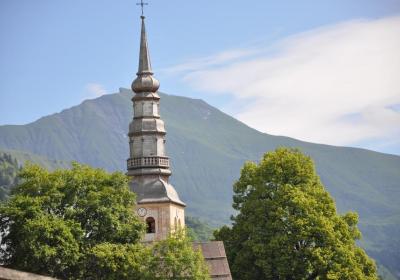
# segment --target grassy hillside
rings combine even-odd
[[[187,210],[190,215],[200,217],[213,226],[228,222],[231,212],[232,183],[239,176],[240,168],[246,160],[258,160],[262,154],[279,146],[299,147],[314,159],[323,182],[336,201],[339,211],[356,210],[360,216],[361,228],[365,238],[362,243],[371,255],[383,263],[396,273],[400,273],[400,240],[400,157],[359,149],[314,144],[300,141],[286,137],[274,136],[258,132],[200,100],[161,94],[161,114],[166,123],[167,133],[167,148],[172,161],[173,175],[172,182],[188,206]],[[110,170],[126,170],[125,163],[128,156],[128,140],[126,136],[132,116],[131,92],[122,89],[120,93],[103,96],[97,99],[86,101],[79,105],[23,126],[0,126],[0,148],[24,151],[49,158],[68,162],[74,160]]]
[[[10,191],[18,182],[17,175],[19,171],[19,167],[18,163],[15,158],[8,154],[0,152],[0,201],[6,200],[9,197]]]
[[[0,148],[0,154],[4,154],[9,155],[18,162],[18,165],[21,166],[28,162],[32,163],[37,164],[49,170],[53,170],[59,168],[69,168],[70,166],[70,162],[59,160],[54,160],[50,159],[45,156],[38,155],[25,151],[15,150]]]
[[[70,167],[70,164],[64,161],[58,160],[51,160],[43,156],[36,155],[28,152],[18,151],[19,150],[0,149],[0,201],[4,201],[8,198],[13,187],[19,183],[18,176],[21,166],[28,162],[31,163],[37,164],[49,170],[53,170],[57,168],[66,168]]]

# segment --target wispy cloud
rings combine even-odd
[[[199,63],[191,63],[175,66],[171,70],[183,72],[185,82],[196,90],[219,94],[232,94],[232,102],[224,109],[249,125],[261,131],[278,135],[285,135],[314,142],[344,145],[355,145],[362,142],[371,141],[379,145],[390,142],[393,146],[393,139],[397,139],[396,144],[400,151],[400,111],[395,109],[400,103],[400,16],[376,20],[357,20],[320,28],[285,39],[275,44],[271,53],[271,47],[256,48],[250,51],[240,50],[216,55],[225,59],[213,61],[212,56],[205,59],[198,59]]]
[[[105,89],[103,85],[96,83],[88,83],[85,87],[85,89],[83,99],[92,99],[97,98],[103,95],[107,94],[107,90]]]
[[[261,50],[257,49],[249,49],[245,50],[239,49],[235,49],[233,50],[229,50],[209,56],[200,58],[196,58],[180,64],[167,68],[161,70],[162,73],[169,74],[176,74],[184,72],[196,71],[202,69],[210,67],[214,67],[224,65],[231,62],[245,59],[252,56],[256,54]]]

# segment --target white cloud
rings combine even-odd
[[[185,71],[184,81],[197,90],[212,93],[232,94],[232,102],[224,109],[245,123],[261,131],[273,134],[289,136],[308,141],[342,145],[355,145],[362,142],[375,140],[380,145],[398,138],[397,145],[400,149],[400,112],[392,108],[400,103],[400,16],[376,20],[357,20],[320,28],[285,39],[273,46],[274,52],[268,47],[251,50],[250,54],[244,50],[235,50],[233,59],[227,56],[219,61],[205,63],[191,64],[189,68],[182,65],[174,66],[174,71],[180,70]]]
[[[84,99],[92,99],[97,98],[103,95],[107,94],[107,90],[105,89],[103,85],[96,83],[89,83],[85,86],[85,90]]]
[[[160,73],[171,74],[175,74],[190,71],[195,71],[199,69],[203,69],[203,68],[216,66],[228,62],[232,62],[237,60],[246,58],[258,53],[260,50],[252,49],[245,50],[237,49],[233,49],[235,50],[230,50],[215,54],[207,57],[197,58],[193,59],[181,64],[171,67],[165,69],[161,69]]]

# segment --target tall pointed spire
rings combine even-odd
[[[137,74],[137,78],[133,81],[132,86],[132,90],[137,93],[146,92],[151,92],[156,93],[160,85],[158,80],[153,77],[153,73],[151,67],[150,57],[147,39],[145,24],[145,18],[142,14],[141,19],[142,20],[141,33],[140,49],[139,58],[139,65]]]
[[[149,74],[153,74],[152,72],[150,58],[148,46],[147,37],[145,26],[145,18],[142,14],[141,18],[142,20],[141,33],[140,50],[139,61],[138,74],[142,74],[146,73]]]

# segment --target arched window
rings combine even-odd
[[[175,217],[174,220],[174,228],[176,232],[177,229],[177,217]]]
[[[146,223],[147,227],[146,229],[146,233],[154,233],[156,232],[155,227],[155,219],[153,217],[149,217],[147,218],[146,219]]]

